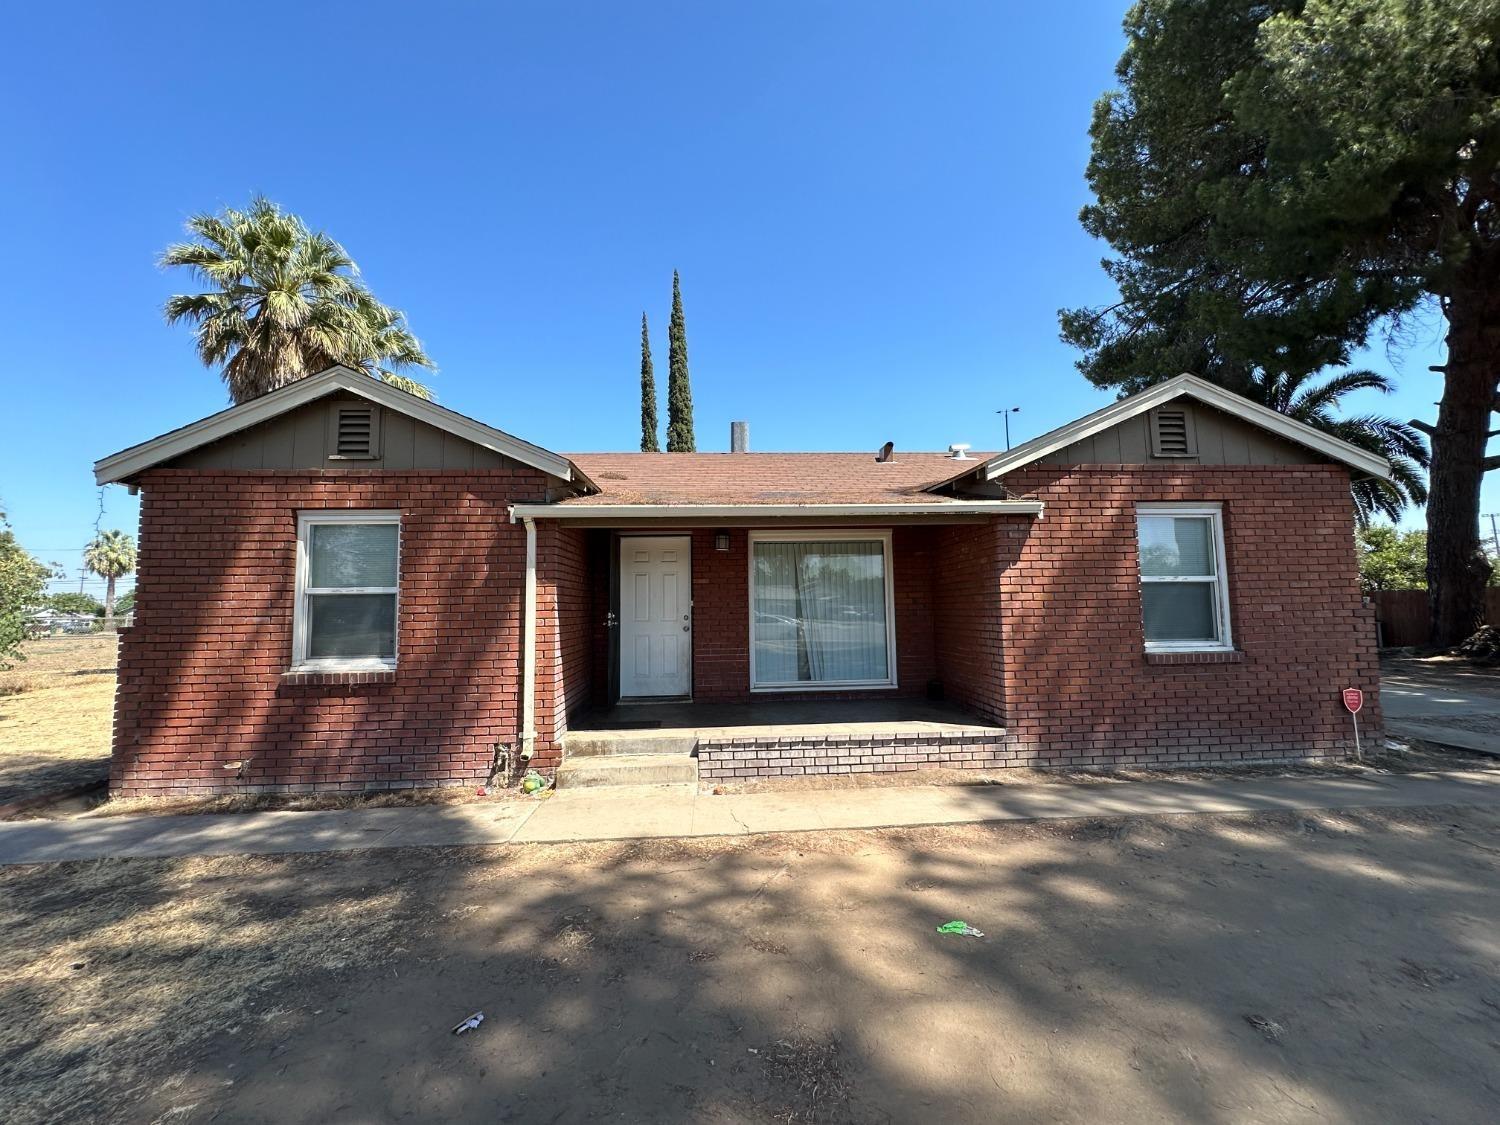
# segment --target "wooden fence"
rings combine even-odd
[[[1376,592],[1374,596],[1378,620],[1381,627],[1381,644],[1386,647],[1400,647],[1427,644],[1429,622],[1428,593],[1424,590],[1389,590]],[[1500,622],[1500,588],[1489,588],[1486,592],[1486,623]]]

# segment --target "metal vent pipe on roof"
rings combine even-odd
[[[749,449],[749,421],[731,421],[730,449],[731,453],[747,453]]]

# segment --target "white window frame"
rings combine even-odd
[[[898,687],[898,666],[894,605],[895,580],[892,549],[892,532],[888,529],[847,529],[825,530],[809,529],[778,531],[750,531],[749,536],[747,575],[747,603],[749,654],[749,688],[752,693],[768,693],[845,691],[853,689],[892,689]],[[886,636],[888,676],[880,679],[759,684],[757,680],[755,653],[755,544],[760,542],[817,541],[850,541],[877,541],[882,544],[885,587]]]
[[[1228,579],[1221,504],[1142,503],[1137,505],[1136,545],[1137,549],[1137,576],[1142,587],[1148,583],[1183,583],[1201,585],[1212,582],[1214,612],[1219,640],[1158,641],[1144,640],[1147,652],[1216,652],[1233,650]],[[1142,571],[1140,555],[1141,541],[1140,519],[1147,516],[1209,518],[1217,573],[1213,576],[1146,576]],[[1142,627],[1144,639],[1144,610],[1142,610]]]
[[[292,638],[292,671],[380,671],[394,669],[399,651],[401,545],[401,514],[399,510],[339,509],[303,511],[298,512],[296,567],[296,590]],[[392,587],[361,587],[315,588],[309,586],[311,533],[314,526],[332,524],[394,524],[397,528],[397,564],[396,585]],[[395,597],[395,631],[393,656],[389,658],[373,657],[360,658],[342,657],[308,658],[310,597],[318,594],[389,594]]]

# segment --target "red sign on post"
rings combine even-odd
[[[1352,714],[1358,713],[1362,709],[1363,699],[1363,693],[1361,689],[1351,687],[1342,690],[1342,699],[1345,707]]]

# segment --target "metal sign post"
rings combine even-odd
[[[1357,716],[1362,707],[1363,701],[1363,692],[1357,688],[1350,687],[1342,690],[1342,700],[1345,707],[1350,712],[1353,725],[1356,751],[1356,760],[1362,761],[1362,750],[1360,740],[1358,720]]]

